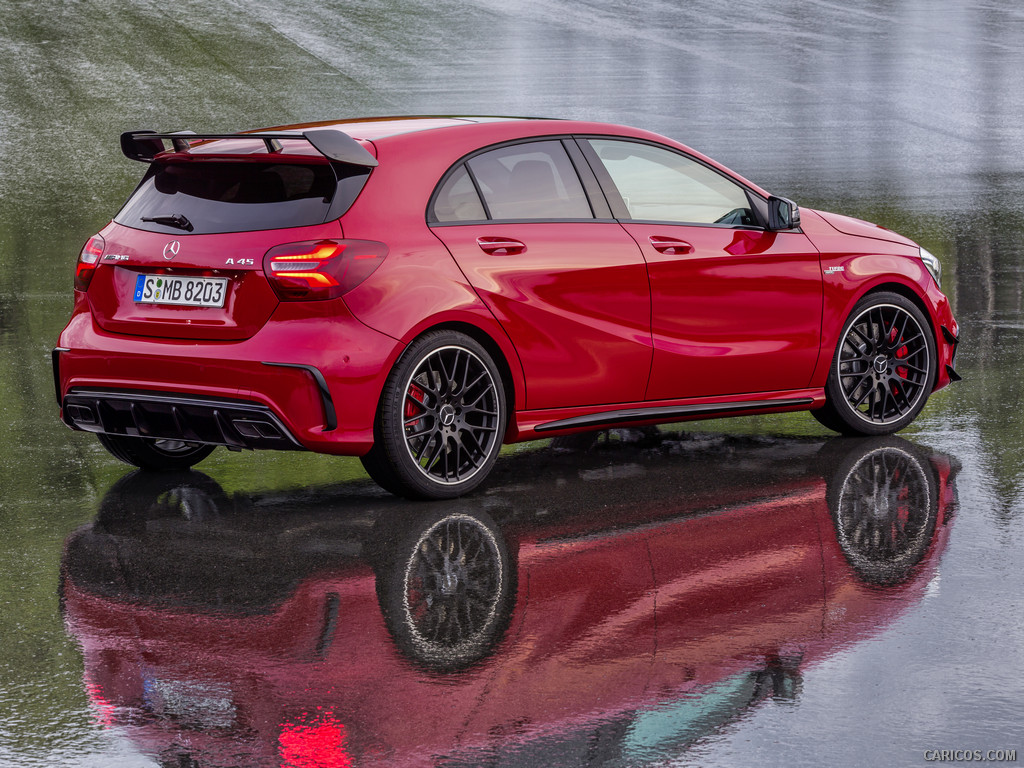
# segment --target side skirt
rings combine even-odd
[[[820,389],[770,394],[759,397],[730,400],[715,400],[705,399],[701,402],[665,402],[611,406],[598,406],[587,409],[576,408],[539,411],[526,411],[516,414],[516,440],[534,439],[565,431],[703,419],[796,410],[810,410],[824,404],[824,391]]]

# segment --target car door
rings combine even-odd
[[[431,202],[429,217],[433,233],[444,243],[477,293],[497,318],[519,353],[527,385],[526,400],[529,410],[643,401],[651,364],[650,299],[646,266],[640,251],[626,232],[613,220],[599,191],[593,207],[576,167],[582,168],[588,185],[597,191],[596,181],[580,155],[575,166],[568,152],[580,153],[577,146],[552,138],[499,146],[474,155],[452,168],[441,182]]]
[[[818,252],[800,231],[767,232],[758,205],[766,202],[727,175],[681,152],[653,143],[609,138],[591,138],[582,143],[623,226],[640,247],[647,262],[651,285],[654,356],[646,398],[653,400],[790,390],[808,387],[818,354],[822,311],[822,286]]]

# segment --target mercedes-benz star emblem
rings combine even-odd
[[[450,427],[455,422],[456,414],[454,407],[449,404],[444,404],[440,410],[439,415],[443,427]]]
[[[163,257],[167,260],[171,260],[179,253],[180,247],[180,242],[176,240],[172,240],[166,244],[163,250]]]

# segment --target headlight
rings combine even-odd
[[[935,280],[936,284],[941,287],[941,280],[942,268],[938,258],[922,247],[920,247],[920,257],[929,272]]]

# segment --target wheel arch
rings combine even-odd
[[[506,435],[514,417],[517,395],[522,393],[518,387],[510,364],[504,351],[497,341],[489,334],[478,326],[465,322],[450,320],[429,327],[421,331],[410,343],[427,333],[440,330],[450,330],[462,333],[479,342],[491,356],[499,370],[509,412],[506,427]]]
[[[379,397],[373,422],[373,446],[361,458],[365,470],[381,487],[393,493],[415,499],[451,499],[470,491],[486,479],[508,434],[514,411],[509,405],[509,397],[515,397],[515,382],[507,357],[496,340],[474,324],[451,319],[422,327],[403,344],[389,369],[388,377]],[[496,368],[498,382],[488,372],[485,392],[469,403],[469,409],[483,412],[494,418],[491,424],[475,425],[449,418],[443,431],[439,424],[441,402],[451,403],[449,416],[456,417],[462,404],[462,392],[452,395],[448,385],[434,390],[433,405],[422,407],[423,413],[434,412],[433,421],[414,437],[426,436],[421,448],[436,438],[440,440],[424,466],[419,463],[424,451],[413,457],[405,408],[411,378],[427,358],[446,349],[465,350],[483,368]],[[444,459],[439,480],[433,481],[434,460],[442,448],[450,455],[448,447],[454,431],[461,432],[480,428],[488,432],[485,440],[475,437],[476,446],[455,451],[454,481],[449,482],[449,461]],[[475,405],[488,392],[492,400],[492,410]],[[505,429],[501,430],[501,397],[505,399]],[[465,477],[459,475],[467,461],[472,472]],[[484,380],[482,375],[472,380],[472,387]],[[482,356],[490,356],[490,362],[482,361]],[[466,376],[471,364],[466,360]],[[454,381],[450,388],[459,389]]]
[[[839,340],[841,329],[857,304],[867,296],[879,293],[894,293],[908,300],[922,312],[931,328],[934,343],[939,346],[941,330],[936,314],[919,291],[910,284],[894,279],[893,274],[877,276],[876,282],[860,286],[857,290],[841,289],[829,296],[829,290],[826,286],[825,310],[823,322],[820,352],[810,386],[824,386]]]
[[[477,324],[463,319],[448,317],[434,322],[420,325],[404,340],[387,369],[389,371],[396,365],[406,350],[420,338],[429,333],[444,330],[449,330],[463,333],[482,345],[498,368],[507,403],[508,415],[505,433],[505,437],[516,432],[514,425],[516,411],[525,406],[525,384],[519,360],[506,337],[507,350],[494,334]],[[383,384],[377,396],[374,415],[374,433],[377,434],[381,398],[384,397]]]
[[[911,290],[899,284],[880,282],[859,294],[848,310],[827,371],[824,385],[826,398],[823,407],[812,413],[819,422],[829,429],[848,435],[888,435],[908,426],[921,411],[938,378],[938,340],[934,315]],[[872,358],[860,357],[860,364],[869,366],[859,371],[848,369],[844,374],[836,368],[841,346],[853,323],[875,308],[886,306],[911,317],[916,327],[920,327],[918,319],[913,318],[913,309],[917,310],[921,322],[932,326],[931,333],[911,331],[915,347],[903,346],[905,355],[916,355],[923,351],[935,357],[930,381],[923,377],[913,381],[909,373],[897,374],[893,362],[900,354],[888,342],[875,342],[877,330],[857,331],[865,345],[873,348],[875,371],[883,377],[871,373]],[[894,390],[890,393],[890,377],[900,375],[911,387],[909,393],[904,385],[901,405]],[[874,412],[878,397],[871,395],[866,416],[860,409],[867,396],[878,391],[889,393],[882,400],[877,418]],[[846,390],[838,377],[854,378],[861,373],[850,392]],[[851,399],[859,390],[862,394],[855,403]],[[877,368],[879,359],[886,361],[883,369]],[[901,339],[896,344],[910,345],[911,341]],[[886,400],[892,401],[892,409],[887,406]],[[854,346],[861,346],[860,342],[850,342]],[[907,329],[904,320],[902,333]]]
[[[898,294],[909,300],[917,306],[933,325],[933,333],[934,331],[934,320],[933,315],[927,304],[918,293],[908,286],[899,282],[886,282],[873,286],[855,299],[852,305],[854,305],[866,296],[884,292]]]

